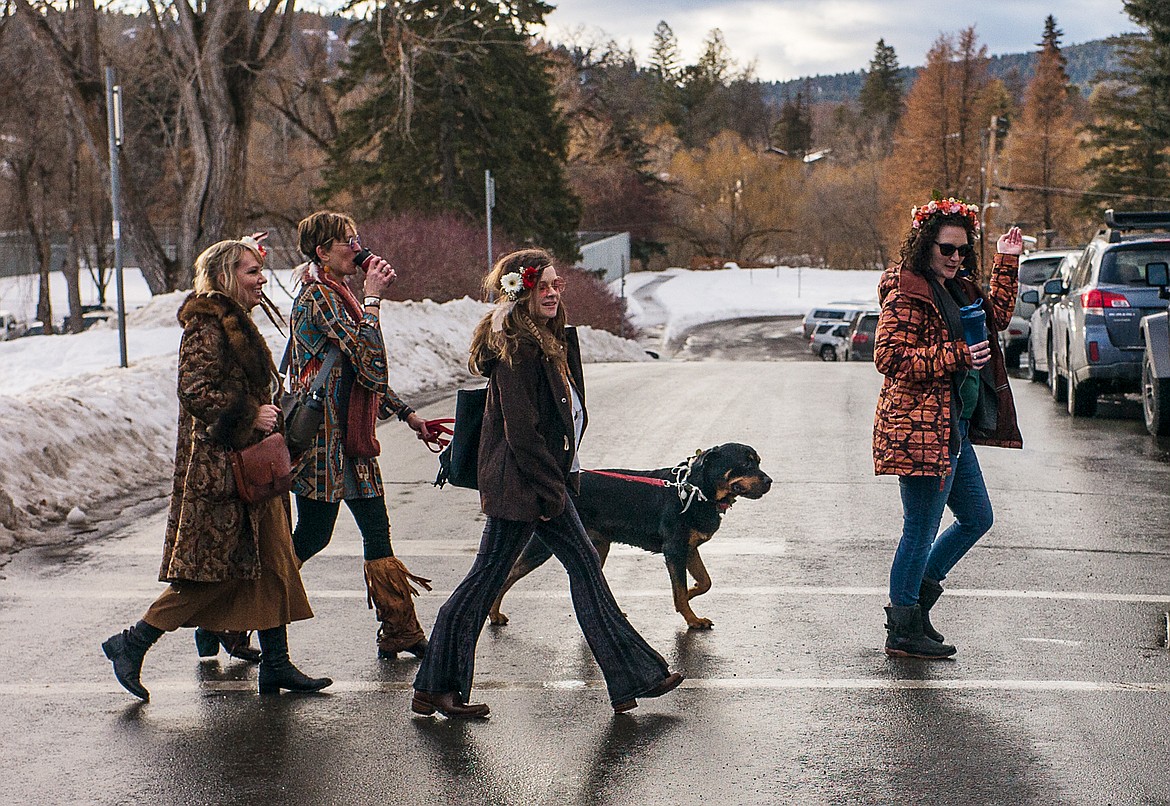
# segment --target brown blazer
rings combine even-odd
[[[896,264],[885,271],[878,286],[882,306],[875,341],[875,366],[885,377],[875,413],[873,448],[875,473],[908,476],[945,476],[950,474],[950,450],[952,373],[970,367],[970,356],[963,341],[948,341],[947,330],[925,278]],[[972,443],[1014,448],[1023,447],[1005,363],[995,334],[1009,325],[1016,298],[1018,257],[995,254],[989,294],[984,302],[990,334],[991,362],[995,388],[996,417],[993,429],[980,430],[973,425],[969,437]],[[964,280],[972,297],[985,296],[973,282]]]
[[[488,391],[478,457],[478,481],[483,512],[487,515],[515,521],[534,522],[542,516],[553,517],[560,514],[565,506],[567,488],[577,491],[576,473],[570,473],[576,450],[569,393],[557,369],[542,353],[536,340],[524,334],[510,364],[498,361],[486,369],[489,373]],[[579,347],[575,329],[566,327],[568,367],[584,409],[585,392]]]
[[[215,582],[236,579],[254,579],[260,576],[258,513],[238,498],[228,452],[257,442],[264,436],[252,427],[261,405],[272,402],[274,368],[270,351],[249,314],[225,294],[190,295],[177,313],[184,330],[179,352],[178,371],[179,416],[173,484],[160,577],[163,582]]]

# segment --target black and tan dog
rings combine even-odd
[[[710,629],[713,621],[696,616],[688,602],[711,589],[711,580],[698,550],[720,528],[722,516],[738,497],[758,499],[768,492],[773,481],[760,467],[760,456],[750,446],[729,442],[701,452],[676,467],[646,471],[624,470],[584,471],[581,475],[580,494],[574,499],[579,515],[603,565],[612,541],[663,554],[671,582],[674,604],[690,629]],[[533,537],[518,558],[488,615],[493,626],[506,624],[509,618],[499,610],[503,597],[512,585],[553,556],[543,542]],[[695,579],[695,586],[687,588],[687,572]]]

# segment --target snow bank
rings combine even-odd
[[[0,417],[6,424],[5,438],[0,443],[0,553],[21,542],[34,542],[42,526],[59,523],[75,505],[87,511],[102,503],[141,495],[148,489],[166,490],[172,471],[177,405],[175,394],[177,352],[181,331],[174,315],[186,292],[157,296],[127,315],[127,340],[130,368],[121,369],[116,323],[111,322],[81,334],[31,337],[0,343],[0,366],[4,369],[5,386],[0,394]],[[466,298],[442,304],[423,302],[384,303],[381,320],[390,355],[391,384],[405,399],[454,387],[471,379],[464,365],[472,330],[489,305]],[[650,360],[638,344],[591,328],[580,328],[583,358],[590,362]],[[255,319],[279,362],[286,338],[258,311]]]

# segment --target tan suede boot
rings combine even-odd
[[[427,644],[425,635],[418,621],[412,598],[420,593],[411,583],[416,583],[427,590],[431,591],[430,580],[412,574],[398,558],[392,556],[366,562],[364,567],[367,590],[367,603],[370,608],[376,608],[376,615],[380,625],[377,638],[378,656],[382,659],[394,659],[399,651],[406,651],[421,658],[425,652]]]

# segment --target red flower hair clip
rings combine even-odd
[[[533,266],[528,267],[522,267],[521,272],[521,278],[524,288],[531,289],[535,287],[543,270],[539,267]]]

